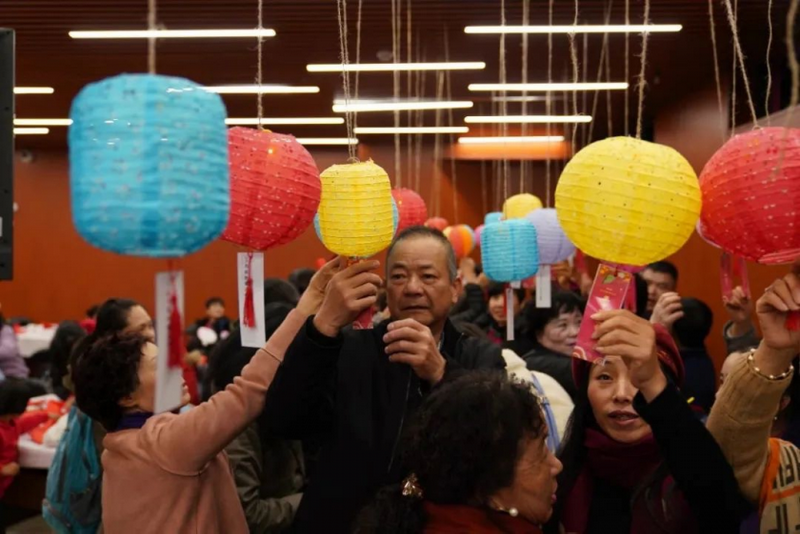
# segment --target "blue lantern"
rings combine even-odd
[[[536,230],[532,223],[524,219],[518,219],[506,220],[486,225],[481,236],[481,252],[483,269],[489,279],[500,282],[510,282],[523,280],[536,274],[539,267],[539,260]]]
[[[502,220],[503,214],[502,212],[491,212],[486,215],[484,221],[484,226],[492,223],[500,222]]]
[[[396,236],[399,222],[399,211],[394,197],[392,197],[393,222],[394,232]],[[317,237],[322,243],[322,240],[319,219],[319,215],[318,213],[314,215],[313,223],[314,227]]]
[[[138,74],[112,77],[84,87],[73,102],[70,115],[73,121],[69,131],[70,180],[73,221],[79,234],[92,245],[117,253],[151,257],[178,257],[198,250],[219,236],[227,225],[230,204],[226,110],[221,98],[184,78]]]

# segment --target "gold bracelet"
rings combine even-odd
[[[772,381],[779,381],[783,380],[792,375],[794,370],[793,365],[790,364],[789,368],[781,374],[777,375],[767,375],[761,372],[761,370],[755,365],[755,361],[754,357],[757,349],[751,349],[748,354],[747,359],[748,364],[754,372],[763,378]]]

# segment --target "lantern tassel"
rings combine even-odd
[[[252,269],[252,264],[253,254],[251,251],[248,255],[245,286],[246,286],[244,303],[243,308],[243,316],[242,321],[245,327],[252,328],[256,326],[253,288]]]
[[[182,320],[178,300],[177,289],[175,283],[175,279],[173,274],[171,292],[169,300],[170,310],[168,328],[168,368],[182,368],[183,350],[182,341]]]

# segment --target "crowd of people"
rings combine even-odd
[[[786,533],[800,530],[799,476],[800,432],[796,374],[800,335],[786,326],[787,313],[800,310],[800,262],[770,286],[756,303],[738,287],[725,301],[730,320],[723,331],[729,352],[718,379],[706,346],[714,318],[705,302],[678,294],[678,270],[669,262],[656,262],[635,275],[636,306],[593,314],[595,349],[605,357],[595,365],[571,357],[583,318],[587,281],[554,268],[551,306],[536,307],[533,290],[514,290],[507,301],[504,285],[489,281],[472,259],[458,261],[447,239],[437,230],[413,226],[395,237],[383,266],[372,259],[351,265],[336,257],[318,271],[298,270],[287,280],[265,280],[266,337],[262,349],[243,348],[237,324],[226,317],[222,299],[208,299],[205,316],[188,328],[182,403],[167,413],[154,413],[157,347],[151,316],[137,301],[115,298],[104,302],[85,321],[61,323],[48,353],[46,370],[33,373],[19,355],[11,326],[0,318],[0,495],[17,476],[16,441],[31,423],[24,418],[25,401],[40,390],[54,393],[70,403],[69,422],[55,457],[59,465],[82,465],[83,479],[66,469],[50,469],[43,515],[57,532],[104,532],[493,533]],[[375,317],[372,329],[355,329],[350,324],[367,309]],[[515,315],[514,341],[505,340],[509,310]]]

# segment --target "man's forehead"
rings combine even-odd
[[[443,244],[434,238],[426,237],[419,237],[415,238],[409,238],[398,243],[394,247],[390,256],[387,261],[389,267],[396,265],[409,266],[407,265],[421,266],[425,264],[433,266],[439,263],[443,263],[447,261],[446,251]]]

